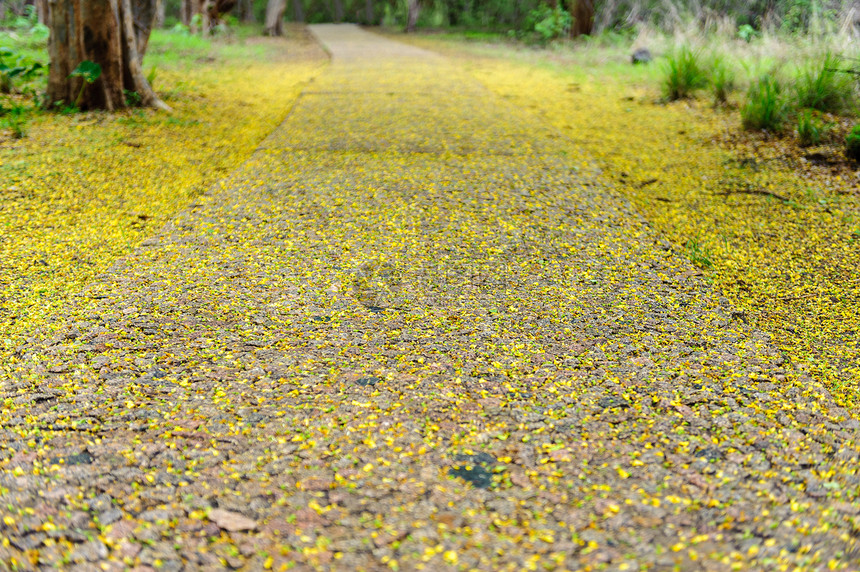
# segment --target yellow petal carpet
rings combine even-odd
[[[272,568],[367,570],[712,569],[854,569],[857,563],[858,425],[819,384],[786,363],[769,336],[733,318],[736,310],[693,272],[589,166],[589,158],[558,130],[494,96],[450,60],[346,26],[314,26],[313,32],[334,56],[330,67],[304,89],[288,120],[238,169],[67,303],[62,315],[77,316],[48,339],[34,339],[20,348],[18,365],[5,376],[0,514],[4,559],[17,565],[144,566],[160,569]]]

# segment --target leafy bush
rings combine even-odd
[[[752,130],[765,129],[773,131],[780,131],[789,115],[789,108],[785,98],[779,81],[770,75],[763,75],[749,88],[746,101],[741,109],[742,124],[745,129]]]
[[[10,48],[0,47],[0,93],[10,93],[16,80],[27,81],[44,72],[45,66],[40,63],[30,61],[22,55]]]
[[[0,117],[2,117],[2,121],[0,125],[9,129],[13,138],[20,139],[26,136],[27,119],[26,116],[26,108],[20,105],[15,104],[9,109],[0,107]]]
[[[855,106],[855,94],[852,79],[849,74],[839,72],[842,58],[829,52],[819,60],[800,72],[796,85],[797,101],[799,107],[814,109],[819,111],[837,113],[851,109]]]
[[[797,133],[800,145],[804,147],[820,144],[830,131],[832,126],[823,122],[811,112],[807,110],[798,116]]]
[[[531,27],[541,38],[544,42],[557,38],[565,36],[569,34],[572,22],[571,16],[567,11],[563,9],[560,3],[553,8],[542,3],[537,9],[531,11],[529,15],[529,20]]]
[[[689,97],[697,90],[705,88],[709,84],[707,75],[701,64],[700,52],[691,50],[688,46],[684,46],[669,55],[664,71],[663,89],[666,99],[673,101]]]
[[[759,33],[749,24],[744,24],[738,27],[738,37],[746,43],[750,43]]]
[[[845,143],[845,151],[846,157],[859,161],[860,161],[860,124],[854,126],[851,132],[847,135]]]

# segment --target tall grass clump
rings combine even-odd
[[[797,133],[800,146],[806,147],[820,144],[830,132],[832,128],[831,124],[824,123],[809,110],[805,110],[797,116]]]
[[[689,97],[696,91],[708,86],[708,76],[701,62],[701,55],[698,51],[694,51],[685,45],[669,55],[664,72],[663,89],[666,100],[673,101]]]
[[[726,64],[724,60],[721,56],[716,56],[711,63],[711,72],[710,85],[715,105],[723,105],[727,103],[729,95],[735,90],[735,77],[734,73]]]
[[[747,94],[746,100],[741,109],[742,128],[749,130],[761,130],[780,131],[788,118],[790,109],[779,80],[771,75],[762,75],[750,88]]]
[[[843,65],[842,58],[828,51],[822,57],[800,72],[797,79],[796,88],[797,103],[799,107],[817,110],[822,112],[837,113],[851,110],[856,107],[856,97],[853,79],[850,74],[839,71]]]

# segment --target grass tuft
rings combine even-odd
[[[799,107],[812,109],[830,113],[840,113],[852,110],[856,107],[856,95],[851,75],[839,71],[842,67],[842,58],[828,51],[819,59],[801,71],[797,79],[796,88],[797,103]]]
[[[716,56],[712,62],[712,67],[710,84],[715,105],[724,105],[728,102],[728,98],[735,88],[735,77],[734,73],[726,64],[724,60],[721,56]]]
[[[798,115],[797,130],[798,139],[800,146],[805,147],[817,145],[821,143],[831,130],[832,125],[823,122],[808,109]]]
[[[697,91],[706,87],[709,83],[706,71],[702,65],[700,52],[692,50],[687,46],[683,46],[668,56],[663,83],[663,91],[667,100],[674,101],[690,97]]]
[[[746,101],[741,109],[742,128],[749,130],[767,130],[777,132],[781,130],[788,118],[790,109],[784,96],[782,87],[778,79],[770,75],[763,75],[749,88]]]

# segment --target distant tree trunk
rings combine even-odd
[[[375,18],[373,0],[365,0],[365,21],[367,25],[375,25]]]
[[[47,0],[36,0],[35,5],[36,9],[37,21],[42,24],[47,25],[49,21],[49,8]]]
[[[293,4],[294,20],[297,22],[304,22],[305,18],[303,0],[293,0]]]
[[[255,23],[255,17],[252,0],[239,0],[239,16],[241,20],[246,23]]]
[[[284,14],[286,10],[286,0],[268,0],[266,13],[265,30],[266,35],[273,36],[283,36],[283,24]]]
[[[156,96],[143,74],[141,65],[143,52],[151,30],[155,0],[50,0],[50,34],[49,42],[50,66],[47,95],[49,103],[61,102],[67,105],[78,103],[82,109],[100,109],[113,110],[126,107],[125,91],[136,92],[143,105],[169,110]],[[101,65],[101,75],[93,84],[85,86],[81,78],[69,76],[82,61],[91,61]],[[84,87],[80,102],[77,98]]]
[[[338,23],[342,22],[344,17],[344,8],[342,0],[333,0],[333,6],[334,22]]]
[[[595,9],[593,0],[572,0],[569,11],[573,21],[571,29],[571,36],[576,37],[583,35],[591,35],[594,28],[594,23]]]
[[[206,35],[212,28],[212,21],[211,14],[214,2],[211,0],[203,0],[200,4],[200,26],[202,28],[198,31]]]
[[[191,26],[191,21],[193,17],[197,12],[197,7],[196,9],[197,1],[195,0],[182,0],[180,10],[180,20],[183,25],[187,26]]]
[[[154,28],[161,28],[164,26],[166,15],[166,6],[164,0],[157,0],[156,2]]]
[[[407,33],[411,33],[415,31],[417,22],[420,12],[421,8],[419,0],[408,0],[408,10],[406,30]]]

